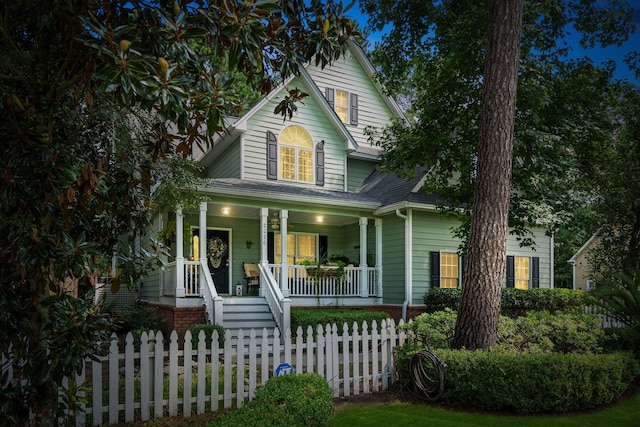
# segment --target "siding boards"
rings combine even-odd
[[[326,117],[317,104],[311,97],[306,97],[303,104],[298,105],[298,110],[292,119],[284,121],[280,116],[273,113],[275,104],[269,102],[248,121],[248,129],[245,134],[244,171],[244,177],[248,179],[261,180],[266,180],[267,175],[266,166],[266,148],[265,135],[267,130],[272,131],[277,137],[286,126],[297,125],[304,127],[310,134],[313,140],[314,146],[324,140],[325,164],[325,183],[323,188],[331,190],[342,191],[344,187],[344,152],[346,143],[343,138],[338,136],[335,130],[329,123]],[[299,79],[295,79],[286,87],[293,88],[297,87],[308,94],[310,91]],[[302,185],[316,185],[311,183]]]
[[[237,139],[232,142],[216,160],[207,171],[207,177],[212,178],[240,178],[241,143],[240,139]]]
[[[376,164],[372,162],[365,161],[356,159],[348,159],[347,162],[348,167],[347,182],[347,187],[348,191],[353,191],[357,189],[371,173],[375,168]]]
[[[367,75],[351,52],[347,51],[342,57],[322,70],[319,66],[311,65],[307,70],[322,92],[325,93],[326,88],[333,88],[358,95],[358,125],[353,125],[347,123],[346,127],[353,136],[358,145],[370,147],[367,136],[362,131],[368,126],[379,127],[385,123],[393,114]],[[381,117],[385,122],[381,122]]]
[[[405,242],[404,238],[405,234],[404,220],[390,215],[383,218],[383,275],[382,279],[383,287],[383,303],[388,304],[402,304],[404,300],[405,278]]]

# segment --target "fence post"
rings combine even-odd
[[[163,398],[164,360],[164,355],[163,336],[161,331],[158,331],[155,336],[154,361],[154,417],[162,417],[163,413],[163,405],[164,396]]]
[[[135,402],[134,391],[134,341],[133,336],[130,331],[126,336],[125,341],[125,396],[125,422],[133,422],[134,418],[134,406]]]
[[[352,348],[353,372],[353,394],[357,396],[360,392],[360,356],[360,336],[358,330],[358,323],[354,321],[352,329],[352,340],[353,344]]]
[[[150,397],[152,380],[153,376],[150,367],[154,365],[149,354],[149,339],[150,335],[145,331],[143,331],[140,338],[141,341],[140,346],[140,368],[139,372],[140,384],[140,416],[142,421],[147,421],[150,417]]]
[[[184,372],[183,379],[183,414],[186,418],[191,416],[192,388],[192,365],[193,361],[192,356],[192,334],[188,329],[184,334],[183,363]]]

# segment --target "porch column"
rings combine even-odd
[[[287,240],[288,242],[287,233],[287,228],[288,210],[280,210],[280,222],[281,244],[281,260],[280,281],[280,285],[281,291],[284,297],[287,298],[289,297],[288,277],[288,265]]]
[[[378,297],[382,296],[382,248],[383,244],[382,237],[382,218],[375,218],[376,244],[376,262],[375,266],[376,272],[376,289]]]
[[[361,297],[368,297],[368,279],[367,250],[367,230],[368,218],[362,216],[359,220],[360,230],[360,275],[361,279],[360,294]]]
[[[185,296],[184,275],[184,247],[183,249],[184,239],[183,220],[182,207],[178,207],[176,211],[176,271],[177,275],[176,280],[176,287],[175,294],[176,298],[182,298]]]
[[[207,257],[207,252],[206,254],[207,247],[206,236],[207,222],[206,218],[207,210],[207,202],[200,202],[199,219],[199,260],[201,264],[206,263]]]
[[[261,208],[260,213],[260,225],[261,235],[260,240],[261,244],[260,249],[260,260],[261,264],[268,264],[268,222],[269,208]]]

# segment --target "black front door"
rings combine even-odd
[[[207,254],[208,264],[214,283],[216,290],[218,294],[229,294],[229,280],[230,276],[229,267],[229,253],[230,249],[229,240],[229,231],[223,230],[207,230]]]

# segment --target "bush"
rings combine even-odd
[[[556,352],[561,353],[600,353],[600,341],[604,333],[600,327],[597,316],[593,315],[565,313],[551,314],[545,311],[531,312],[515,319],[501,315],[498,327],[498,349],[505,351],[512,351],[534,353]],[[451,348],[454,336],[457,313],[449,308],[438,312],[421,314],[408,323],[398,327],[398,330],[412,331],[416,347],[424,347],[427,339],[433,348]]]
[[[514,316],[524,315],[529,311],[538,311],[545,310],[552,313],[561,312],[580,312],[584,306],[593,303],[592,295],[582,291],[566,289],[553,289],[537,288],[525,290],[510,288],[502,288],[501,312],[503,315]],[[425,311],[431,313],[449,308],[457,311],[461,295],[461,289],[431,288],[424,295]]]
[[[204,331],[207,345],[206,348],[210,348],[211,338],[214,331],[218,331],[218,344],[219,348],[223,348],[225,341],[225,332],[224,328],[220,325],[214,324],[195,324],[197,325],[192,325],[187,328],[187,331],[190,331],[192,335],[192,340],[193,348],[196,349],[198,345],[198,338],[200,331]]]
[[[306,334],[307,329],[310,325],[315,333],[318,325],[336,324],[341,333],[343,325],[346,322],[350,331],[354,322],[361,327],[362,323],[366,321],[369,327],[371,333],[371,325],[374,319],[377,323],[379,333],[382,320],[391,318],[387,313],[376,311],[354,310],[328,309],[291,309],[291,325],[292,335],[296,335],[298,327],[302,327],[303,333]]]
[[[238,425],[265,426],[329,426],[333,415],[333,395],[325,379],[316,373],[307,373],[297,375],[287,375],[271,378],[262,386],[257,388],[254,399],[235,411],[221,415],[212,426],[234,426]]]
[[[570,353],[594,354],[602,352],[599,346],[600,339],[604,333],[600,327],[598,317],[594,315],[563,313],[551,314],[545,311],[532,311],[516,319],[501,316],[498,328],[498,349],[532,353],[539,353],[552,352],[565,354]]]
[[[637,362],[630,353],[619,353],[604,355],[554,354],[531,354],[495,352],[442,350],[437,353],[448,366],[445,389],[448,400],[453,404],[485,410],[508,410],[521,413],[556,412],[590,409],[609,404],[619,397],[625,391],[639,371]]]
[[[636,330],[630,327],[623,328],[603,328],[603,334],[600,338],[600,345],[605,353],[608,353],[618,351],[640,351],[640,336]]]
[[[412,331],[417,345],[421,347],[426,345],[427,339],[432,348],[451,348],[453,341],[457,316],[456,311],[447,308],[442,311],[431,313],[424,313],[415,317],[411,322],[398,326],[398,330]]]

